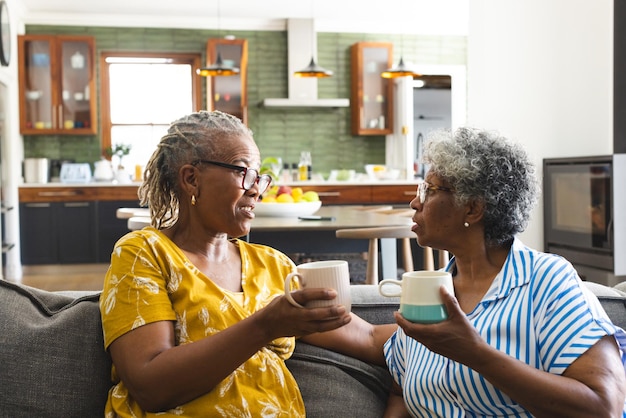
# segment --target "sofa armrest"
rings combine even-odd
[[[108,392],[110,386],[111,361],[104,347],[98,302],[99,294],[95,292],[76,294],[66,294],[44,291],[5,281],[0,280],[0,358],[0,380],[2,387],[0,391],[0,415],[10,417],[60,416],[69,417],[88,417],[102,416]]]

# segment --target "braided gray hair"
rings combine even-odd
[[[424,162],[430,165],[429,171],[450,184],[455,190],[455,200],[458,205],[475,200],[484,202],[485,206],[484,220],[485,238],[487,242],[496,245],[506,243],[526,228],[531,212],[538,199],[540,189],[535,167],[522,147],[506,138],[495,133],[471,128],[461,128],[453,132],[446,130],[436,131],[428,137],[424,152]]]
[[[180,192],[177,179],[179,169],[184,165],[200,159],[219,159],[223,158],[224,149],[220,149],[218,139],[235,136],[246,136],[252,138],[252,131],[242,123],[240,119],[220,111],[199,111],[183,117],[171,123],[167,133],[161,140],[156,149],[147,163],[143,182],[139,188],[138,193],[141,205],[149,207],[152,226],[159,229],[168,227],[175,223],[178,218],[179,200]]]

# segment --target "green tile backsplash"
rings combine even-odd
[[[362,170],[365,163],[385,163],[385,136],[353,136],[350,131],[350,108],[328,109],[288,109],[262,108],[257,105],[265,98],[287,97],[287,31],[228,31],[228,33],[248,40],[248,121],[263,156],[281,156],[285,162],[297,162],[301,150],[311,150],[314,171],[325,172],[337,168]],[[318,80],[318,97],[323,98],[350,98],[350,45],[360,41],[382,41],[395,43],[394,63],[402,53],[407,62],[426,64],[461,65],[466,64],[466,38],[462,36],[421,36],[347,33],[318,33],[318,63],[334,72],[333,77]],[[95,36],[97,51],[169,51],[201,53],[204,57],[207,39],[220,35],[214,30],[87,27],[27,25],[26,34],[78,34]],[[94,162],[100,158],[100,136],[58,136],[24,136],[24,157],[40,157],[74,159],[78,162]]]

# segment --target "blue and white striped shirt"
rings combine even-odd
[[[622,351],[622,361],[626,363],[626,332],[612,324],[596,297],[583,284],[572,265],[561,257],[532,250],[516,238],[505,263],[481,301],[467,317],[483,338],[492,346],[529,365],[554,374],[562,374],[569,365],[605,335],[615,335]],[[400,329],[385,343],[385,357],[392,376],[403,389],[404,401],[413,417],[532,417],[530,413],[471,369],[432,352],[415,340],[409,337]],[[453,258],[446,269],[451,270],[455,264]]]

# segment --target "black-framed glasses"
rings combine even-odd
[[[426,200],[427,194],[430,191],[441,191],[453,193],[454,189],[446,187],[441,186],[437,186],[424,181],[418,184],[417,191],[417,195],[421,204],[424,204]]]
[[[208,160],[198,160],[193,163],[193,165],[200,163],[213,165],[237,171],[243,173],[241,188],[247,191],[253,187],[255,183],[258,185],[259,193],[260,194],[264,193],[270,185],[273,179],[267,174],[259,175],[259,172],[255,169],[230,164],[226,163]]]

